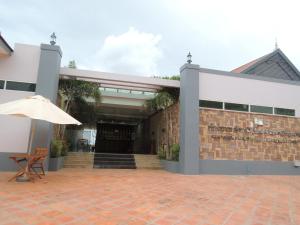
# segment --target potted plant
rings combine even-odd
[[[53,140],[51,141],[50,152],[49,167],[49,171],[56,171],[62,168],[64,163],[64,158],[61,154],[65,152],[65,148],[64,143],[62,140]]]
[[[179,159],[180,145],[176,143],[177,144],[172,144],[169,150],[170,154],[169,153],[169,157],[161,157],[161,162],[163,166],[167,171],[174,172],[179,172]]]

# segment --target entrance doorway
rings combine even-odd
[[[123,124],[98,123],[97,126],[97,134],[95,150],[96,153],[112,153],[125,154],[129,154],[133,153],[134,143],[135,130],[133,125]]]

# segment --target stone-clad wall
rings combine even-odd
[[[201,144],[200,159],[220,159],[243,160],[260,160],[287,161],[300,160],[300,119],[298,118],[282,116],[275,116],[259,114],[236,112],[218,110],[202,109],[200,114],[201,122],[201,132],[200,136],[201,140]],[[263,125],[255,125],[254,120],[259,120],[263,122]]]
[[[164,112],[161,111],[156,113],[150,117],[150,129],[151,139],[155,146],[155,151],[151,151],[153,152],[157,151],[161,148],[167,147],[166,146],[168,141],[167,136],[168,131],[169,133],[169,145],[175,144],[179,144],[179,118],[178,120],[179,112],[179,104],[175,104],[170,107]],[[165,123],[167,117],[170,122],[168,123],[169,129],[167,132],[166,121]]]
[[[281,116],[277,116],[249,113],[208,109],[200,109],[200,121],[201,131],[200,136],[201,144],[200,159],[235,160],[250,160],[287,161],[300,160],[300,118]],[[166,144],[167,139],[165,118],[162,112],[158,112],[150,118],[150,128],[154,133],[154,137],[157,149],[164,144]],[[179,142],[179,107],[177,103],[166,110],[172,121],[169,125],[170,144]],[[263,122],[263,125],[255,125],[255,119],[259,122]]]

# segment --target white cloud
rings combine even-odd
[[[161,59],[163,55],[161,50],[158,45],[161,39],[161,35],[156,35],[151,33],[147,33],[141,32],[132,27],[130,27],[128,31],[122,34],[115,36],[116,35],[111,35],[105,38],[104,43],[100,50],[97,53],[95,57],[95,67],[104,71],[111,72],[132,74],[147,75],[152,75],[157,74],[157,62]]]

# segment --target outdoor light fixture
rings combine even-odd
[[[50,37],[51,39],[50,43],[51,45],[55,45],[56,43],[56,37],[55,32],[53,32]]]
[[[187,56],[187,60],[188,64],[191,64],[192,60],[191,61],[192,56],[190,52],[189,52]]]

